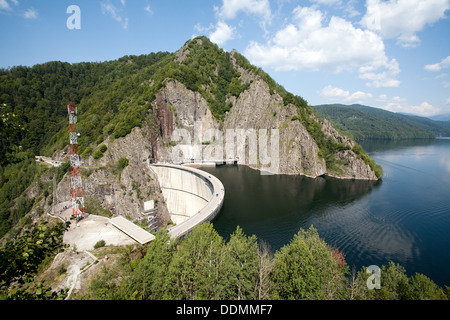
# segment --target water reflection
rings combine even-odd
[[[360,141],[359,143],[364,149],[366,151],[370,153],[375,152],[382,151],[384,152],[390,150],[395,150],[408,149],[412,147],[421,146],[427,146],[432,145],[436,143],[436,139],[409,139],[407,140],[372,140]]]
[[[308,228],[314,221],[319,224],[317,220],[326,213],[324,209],[330,206],[336,206],[345,207],[368,194],[371,190],[380,186],[381,182],[376,181],[346,180],[341,180],[330,178],[318,178],[314,179],[302,176],[277,175],[269,176],[260,175],[259,171],[243,166],[226,166],[217,168],[202,168],[220,179],[225,187],[226,195],[222,211],[214,221],[215,228],[225,239],[235,230],[238,225],[249,235],[254,234],[259,238],[269,243],[275,251],[289,242],[293,236],[302,228]]]
[[[450,140],[410,140],[406,141],[365,142],[361,144],[375,161],[383,166],[384,175],[382,182],[366,181],[353,181],[324,178],[313,179],[301,176],[278,175],[274,176],[261,176],[259,172],[244,166],[211,168],[203,168],[220,178],[227,190],[223,209],[213,222],[218,233],[226,238],[240,225],[247,235],[255,234],[260,240],[266,241],[275,251],[288,243],[300,228],[308,229],[313,224],[326,242],[338,248],[346,254],[347,262],[358,270],[364,265],[383,265],[390,261],[402,264],[410,275],[419,272],[428,276],[441,286],[450,284],[450,200],[447,193],[450,189]]]

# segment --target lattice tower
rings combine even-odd
[[[77,108],[73,102],[68,103],[69,124],[70,142],[70,155],[71,184],[72,206],[73,216],[79,221],[86,216],[85,210],[83,190],[81,173],[80,168],[81,164],[80,161],[80,157],[78,151],[78,134],[76,130],[77,116]]]

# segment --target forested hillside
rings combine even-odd
[[[380,109],[359,105],[346,105],[335,104],[331,105],[320,105],[312,107],[322,116],[329,118],[342,132],[351,136],[356,140],[375,139],[384,139],[391,140],[402,139],[433,138],[437,136],[450,136],[450,123],[435,121],[425,118],[394,113]]]
[[[0,166],[0,237],[15,229],[0,250],[2,258],[0,290],[11,298],[40,299],[43,291],[51,298],[58,298],[43,286],[21,292],[24,279],[31,282],[44,260],[48,263],[62,247],[61,238],[62,226],[48,228],[38,223],[46,208],[51,207],[54,188],[69,171],[68,161],[58,168],[36,164],[35,155],[51,156],[66,149],[69,144],[67,103],[72,100],[78,108],[79,149],[83,159],[99,160],[111,150],[104,143],[122,141],[134,136],[132,130],[137,127],[152,128],[160,138],[162,134],[154,108],[156,97],[168,92],[167,83],[181,84],[186,95],[205,100],[217,126],[223,125],[230,112],[254,107],[255,95],[267,96],[272,104],[264,105],[270,119],[283,130],[294,128],[292,139],[283,142],[291,149],[304,149],[305,167],[312,162],[323,163],[325,173],[332,171],[338,176],[342,166],[357,162],[373,176],[380,179],[382,171],[359,146],[336,131],[328,121],[322,121],[303,98],[289,93],[262,70],[250,64],[245,57],[236,52],[230,53],[224,51],[203,36],[189,41],[176,53],[161,52],[138,56],[126,56],[114,61],[70,64],[56,61],[29,67],[19,66],[0,71],[0,133],[1,143]],[[396,280],[382,292],[357,292],[364,287],[367,276],[362,270],[349,288],[349,271],[343,255],[326,244],[313,229],[300,231],[289,245],[273,255],[267,250],[263,250],[255,237],[247,237],[238,229],[227,242],[216,233],[210,224],[204,224],[186,239],[168,243],[167,234],[162,231],[154,242],[142,250],[147,252],[141,259],[131,259],[128,253],[119,259],[116,265],[102,269],[102,274],[95,277],[88,294],[79,298],[100,299],[340,299],[389,298],[421,298],[416,287],[428,286],[427,297],[445,298],[443,290],[426,277],[408,278],[399,266],[386,266],[384,274],[394,274]],[[115,162],[84,172],[84,178],[95,176],[97,169],[123,186],[118,194],[122,197],[139,192],[139,186],[135,178],[127,184],[120,180],[121,170],[127,167],[129,158],[122,158],[127,165]],[[249,93],[250,103],[237,103],[239,96]],[[48,246],[41,238],[54,236],[54,245]],[[167,102],[166,108],[176,115],[176,108]],[[20,291],[11,291],[11,283],[17,283]],[[37,208],[38,213],[32,219],[28,214]],[[102,211],[100,199],[93,199],[98,206]],[[138,176],[143,167],[135,167]],[[305,141],[310,143],[311,149],[305,148]],[[300,261],[308,261],[299,269]],[[17,265],[5,262],[17,260]],[[187,102],[186,96],[179,99]],[[130,155],[136,154],[136,147]]]
[[[156,94],[170,81],[176,80],[193,92],[199,93],[206,102],[216,121],[222,123],[233,106],[232,100],[248,89],[253,81],[243,81],[239,70],[245,70],[268,85],[269,93],[281,96],[281,106],[294,106],[295,113],[291,118],[292,122],[300,121],[318,146],[320,159],[325,159],[329,170],[336,168],[336,154],[352,149],[324,136],[321,123],[305,100],[288,92],[261,69],[251,65],[246,58],[236,52],[230,53],[222,50],[204,36],[189,41],[176,53],[161,52],[137,56],[126,56],[114,61],[77,63],[73,64],[56,61],[28,67],[18,66],[0,71],[0,115],[3,120],[0,124],[1,149],[0,158],[0,237],[15,225],[41,199],[36,195],[52,191],[40,183],[34,197],[24,195],[25,190],[42,174],[42,169],[33,162],[36,155],[52,156],[55,152],[64,150],[68,145],[67,103],[72,100],[78,108],[78,119],[77,130],[81,135],[78,140],[80,154],[86,159],[93,155],[95,160],[106,138],[118,139],[127,136],[133,128],[142,126],[144,121],[158,133],[157,120],[152,107]],[[360,158],[381,178],[381,169],[358,147],[353,153]],[[64,176],[66,166],[60,169],[58,176]]]
[[[35,164],[34,155],[50,155],[57,150],[62,150],[68,143],[67,102],[74,101],[80,109],[79,130],[83,134],[79,140],[81,150],[90,152],[88,146],[104,139],[102,134],[109,134],[113,131],[118,136],[126,134],[143,120],[148,110],[142,111],[142,107],[132,94],[140,82],[131,81],[139,77],[142,82],[144,70],[151,73],[152,66],[168,56],[168,53],[152,53],[148,55],[136,56],[127,56],[115,61],[99,63],[83,63],[73,64],[58,62],[51,62],[31,67],[18,66],[7,70],[0,70],[0,116],[3,120],[0,124],[1,151],[0,156],[0,237],[19,221],[33,206],[38,199],[31,199],[25,196],[24,192],[32,182],[37,180],[43,169]],[[67,167],[60,168],[62,176]],[[130,106],[123,104],[130,98]]]
[[[423,274],[407,275],[406,270],[397,264],[391,263],[381,268],[381,290],[368,290],[367,285],[370,274],[366,272],[366,268],[352,272],[346,262],[344,254],[326,244],[319,236],[316,229],[312,227],[307,230],[300,230],[292,239],[290,243],[274,253],[254,236],[248,236],[238,227],[227,241],[218,235],[211,224],[200,225],[184,240],[171,241],[166,233],[158,233],[156,240],[150,244],[144,257],[136,259],[124,258],[114,265],[103,268],[102,274],[92,280],[88,293],[80,298],[107,300],[159,300],[163,299],[176,300],[263,300],[271,299],[292,300],[439,300],[447,300],[450,293],[450,287],[441,288]]]

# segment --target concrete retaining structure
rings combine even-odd
[[[224,187],[220,180],[208,173],[201,170],[185,166],[166,164],[152,164],[150,167],[156,174],[165,199],[168,210],[175,225],[168,230],[172,238],[178,237],[182,237],[191,231],[197,225],[211,220],[215,217],[222,207],[225,195]]]

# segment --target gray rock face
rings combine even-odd
[[[136,220],[141,218],[144,201],[155,200],[155,204],[158,208],[158,222],[160,226],[165,225],[170,218],[156,177],[148,166],[152,148],[151,144],[152,140],[149,127],[144,128],[136,128],[126,137],[115,140],[108,139],[105,143],[108,148],[101,159],[94,160],[92,156],[86,160],[82,168],[82,174],[85,203],[87,211],[105,209],[116,215],[124,215]],[[57,186],[58,202],[70,201],[70,173],[68,173]],[[128,165],[122,169],[117,168],[118,160],[123,157],[128,158]]]
[[[231,96],[228,100],[233,106],[223,123],[219,123],[212,115],[206,102],[200,94],[189,90],[182,84],[176,81],[168,81],[165,87],[160,91],[159,95],[164,97],[164,104],[154,103],[155,107],[170,110],[160,120],[160,132],[167,132],[169,127],[178,130],[182,129],[189,133],[189,140],[187,144],[196,145],[200,151],[194,152],[196,159],[208,160],[204,156],[210,146],[204,146],[212,142],[205,138],[207,130],[215,130],[221,134],[221,143],[218,147],[222,150],[223,159],[230,159],[227,147],[227,132],[244,129],[248,133],[244,148],[245,152],[245,158],[240,157],[239,162],[254,168],[263,170],[269,166],[267,162],[263,163],[261,145],[267,145],[267,156],[272,159],[278,157],[278,165],[275,173],[284,174],[296,174],[314,177],[325,175],[346,179],[378,180],[368,165],[350,150],[336,153],[338,171],[330,171],[327,167],[324,159],[319,156],[319,149],[317,144],[300,121],[292,121],[293,116],[297,115],[296,107],[292,105],[284,106],[282,97],[276,93],[270,93],[268,85],[260,78],[250,75],[241,69],[242,77],[251,83],[248,89],[240,94],[238,98]],[[168,162],[173,162],[173,150],[176,146],[168,142],[172,141],[172,137],[163,134],[163,138],[158,145],[158,160]],[[322,127],[325,137],[330,137],[340,144],[353,148],[354,142],[347,137],[340,135],[328,120],[322,120]],[[279,139],[279,145],[276,154],[271,154],[270,136],[274,129],[278,129]],[[265,141],[260,134],[260,130],[267,131],[268,136]],[[251,145],[251,139],[256,136],[256,147]],[[194,139],[201,136],[202,140]],[[190,158],[185,153],[184,158]],[[236,149],[234,155],[238,154]]]
[[[234,67],[240,74],[241,83],[248,84],[248,88],[237,96],[228,97],[226,103],[232,106],[223,121],[219,121],[212,115],[207,102],[199,92],[191,91],[178,81],[167,79],[163,88],[157,93],[154,101],[149,106],[151,113],[140,128],[136,128],[126,137],[115,140],[110,138],[103,142],[108,148],[101,159],[95,160],[91,157],[86,159],[83,178],[85,196],[99,201],[99,206],[113,213],[138,218],[143,208],[143,202],[152,199],[157,202],[160,225],[165,225],[170,218],[157,179],[148,167],[149,161],[173,163],[176,155],[180,159],[214,160],[238,159],[240,163],[260,170],[278,174],[303,175],[314,178],[325,175],[343,179],[377,180],[375,173],[361,158],[352,151],[355,145],[352,140],[340,134],[329,121],[316,119],[313,114],[311,119],[321,124],[321,130],[326,138],[330,138],[347,148],[335,153],[336,165],[329,169],[316,142],[298,118],[297,108],[291,104],[285,105],[282,97],[275,91],[271,92],[269,86],[262,78],[243,68],[237,64],[232,51],[230,58]],[[70,175],[66,175],[59,185],[57,191],[60,202],[70,200]],[[178,64],[185,60],[190,51],[186,45],[176,53],[175,60]],[[121,157],[128,158],[129,165],[119,170],[116,165]]]

